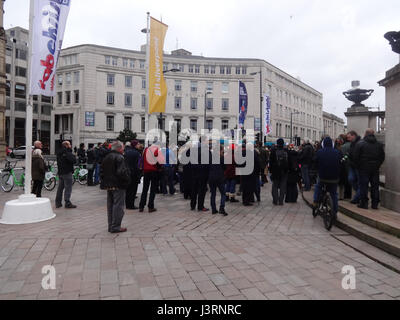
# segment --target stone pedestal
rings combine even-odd
[[[400,213],[400,63],[398,65],[386,73],[386,78],[378,83],[386,88],[386,163],[385,188],[382,192],[382,205],[387,208],[396,211]]]
[[[377,117],[378,113],[370,111],[367,107],[363,106],[353,107],[349,108],[345,114],[347,118],[347,131],[355,131],[363,138],[365,131],[369,128],[376,129],[377,125],[376,120],[377,122]],[[380,112],[383,113],[385,112]]]

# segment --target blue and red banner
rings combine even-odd
[[[239,82],[239,129],[243,129],[244,127],[245,122],[247,114],[248,106],[248,97],[246,87],[244,83],[240,81]]]

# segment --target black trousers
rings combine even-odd
[[[38,197],[36,198],[41,198],[41,193],[43,186],[44,181],[42,180],[35,180],[33,181],[32,194],[34,194]]]
[[[94,173],[95,169],[94,168],[89,170],[88,171],[88,175],[87,182],[88,186],[92,186],[94,185],[93,180]]]
[[[157,172],[147,172],[149,173],[144,173],[144,179],[143,190],[139,207],[140,209],[144,209],[146,205],[147,201],[147,196],[150,188],[150,194],[149,198],[148,207],[150,209],[154,209],[154,202],[159,182],[159,173]]]
[[[242,194],[242,198],[243,204],[247,205],[248,204],[252,202],[254,202],[255,184],[255,180],[253,175],[249,175],[247,176],[242,176],[241,183]]]
[[[126,199],[125,201],[126,205],[126,209],[133,209],[135,206],[134,201],[135,203],[135,199],[137,192],[139,181],[138,177],[134,176],[133,178],[132,176],[131,182],[127,189],[126,190]]]
[[[198,211],[204,209],[204,205],[207,187],[207,181],[208,177],[196,177],[192,179],[191,196],[191,209],[195,209],[197,204]]]

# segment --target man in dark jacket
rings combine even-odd
[[[76,206],[71,203],[70,199],[72,191],[72,181],[73,177],[72,174],[74,170],[74,164],[76,163],[76,159],[72,152],[72,148],[69,140],[62,143],[63,148],[57,155],[57,162],[59,179],[59,183],[55,203],[56,201],[56,208],[62,208],[62,198],[64,189],[65,189],[64,198],[65,204],[65,208],[70,209],[76,208]]]
[[[357,144],[361,139],[361,137],[354,131],[352,131],[348,133],[347,138],[349,142],[350,140],[350,147],[348,151],[348,156],[349,174],[348,179],[353,188],[356,193],[351,202],[353,204],[359,204],[360,200],[359,176],[359,172],[356,166],[354,160],[354,154],[355,148]]]
[[[289,165],[288,155],[287,150],[284,149],[284,139],[277,139],[277,147],[273,149],[270,154],[269,169],[271,175],[271,179],[273,183],[272,190],[273,204],[283,206],[287,188],[288,173]]]
[[[88,186],[94,186],[93,179],[96,163],[96,158],[94,146],[93,144],[89,144],[89,147],[86,153],[87,159],[88,178],[87,179]]]
[[[211,194],[210,202],[212,210],[212,214],[216,214],[219,213],[225,216],[229,215],[225,212],[225,202],[226,198],[225,191],[225,180],[224,171],[225,173],[224,149],[222,145],[219,150],[214,150],[215,153],[219,151],[220,163],[212,163],[210,166],[209,179],[209,183]],[[216,203],[216,198],[217,188],[219,191],[221,196],[221,200],[220,204],[219,211],[217,210]],[[213,159],[217,158],[214,154]]]
[[[316,207],[320,199],[322,184],[326,184],[327,190],[330,194],[333,202],[333,210],[336,215],[338,208],[338,202],[337,187],[339,182],[341,162],[342,156],[341,152],[333,147],[333,142],[330,137],[326,137],[323,141],[322,145],[322,149],[319,150],[316,155],[315,160],[318,171],[318,181],[315,187],[314,198],[314,207]]]
[[[108,224],[108,231],[111,233],[117,233],[126,232],[127,228],[121,228],[121,225],[124,213],[126,190],[130,183],[131,177],[130,179],[131,174],[123,156],[124,146],[120,141],[117,141],[112,144],[112,150],[104,159],[101,166],[101,170],[100,174],[101,178],[101,190],[107,190],[107,202]]]
[[[372,209],[377,209],[380,201],[379,190],[379,170],[385,159],[385,153],[383,145],[376,140],[374,129],[367,129],[364,139],[357,143],[354,152],[354,162],[359,172],[359,176],[360,180],[359,184],[360,188],[360,203],[357,207],[364,209],[368,209],[368,190],[369,182],[371,186]]]
[[[311,145],[308,140],[304,145],[300,154],[299,161],[301,165],[301,169],[303,181],[305,186],[304,187],[304,191],[310,191],[311,189],[311,181],[310,179],[309,170],[312,164],[312,162],[314,155],[314,149],[312,145]]]
[[[139,162],[141,158],[141,154],[139,152],[136,148],[138,144],[138,140],[133,140],[131,143],[131,147],[125,149],[125,159],[126,163],[130,170],[131,176],[131,182],[128,187],[126,191],[126,209],[135,210],[139,209],[135,205],[135,199],[137,192],[138,186],[140,182],[141,176],[141,172],[139,168]]]

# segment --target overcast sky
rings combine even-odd
[[[344,112],[352,104],[343,97],[342,92],[350,89],[352,80],[360,80],[363,88],[376,90],[366,106],[385,108],[385,91],[376,83],[385,77],[385,71],[399,62],[399,56],[392,52],[388,43],[383,37],[386,31],[400,31],[400,0],[337,0],[333,1],[319,0],[282,0],[278,1],[256,0],[206,0],[198,1],[176,0],[148,0],[144,1],[124,0],[73,0],[65,33],[64,47],[88,43],[137,50],[145,43],[145,35],[139,31],[146,26],[146,12],[169,25],[164,49],[168,52],[177,48],[183,48],[195,54],[210,57],[254,58],[265,60],[295,77],[300,77],[302,81],[324,94],[324,110],[344,118]],[[5,28],[16,26],[28,28],[29,0],[5,0]]]

